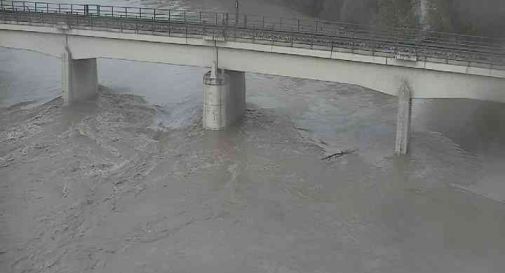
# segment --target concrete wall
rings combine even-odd
[[[230,88],[228,75],[224,74],[217,78],[214,78],[209,70],[204,76],[204,83],[203,92],[204,96],[203,117],[203,126],[205,129],[216,130],[224,129],[228,124],[228,115],[227,106],[229,98],[229,92]]]
[[[48,55],[59,57],[65,52],[66,37],[52,28],[51,32],[22,31],[27,27],[25,26],[12,26],[13,30],[20,29],[21,31],[6,31],[2,29],[10,29],[9,25],[5,25],[0,24],[0,46],[10,48],[16,48],[29,50],[39,52]]]
[[[410,88],[406,82],[401,86],[401,87],[398,93],[398,103],[397,122],[397,126],[395,146],[395,153],[398,155],[404,155],[408,153],[411,125],[412,103],[411,92]]]
[[[230,118],[229,123],[232,124],[238,121],[243,115],[245,111],[246,107],[246,91],[245,72],[239,71],[226,70],[225,73],[228,75],[230,83],[229,102],[229,116]]]
[[[278,46],[227,41],[217,43],[219,50],[219,67],[229,70],[259,73],[337,82],[356,84],[388,94],[397,95],[402,83],[406,81],[412,89],[412,98],[464,98],[505,102],[505,71],[501,70],[470,67],[466,64],[458,63],[408,62],[380,56],[368,56],[350,53]],[[191,66],[211,67],[215,57],[214,42],[198,38],[184,38],[76,29],[71,29],[62,34],[62,30],[52,27],[0,24],[0,46],[33,50],[57,56],[62,56],[56,52],[62,48],[61,43],[67,43],[75,59],[100,58],[113,58]],[[42,44],[34,45],[31,36],[37,41],[46,40]]]
[[[214,78],[211,72],[206,73],[203,80],[204,86],[204,91],[203,124],[204,128],[214,130],[221,130],[235,123],[242,117],[245,110],[245,73],[237,71],[225,71],[219,74],[218,78]]]
[[[97,66],[96,58],[74,60],[70,51],[67,48],[62,55],[61,62],[62,60],[62,83],[63,97],[65,104],[69,105],[70,104],[92,98],[97,94],[98,85]]]
[[[233,49],[222,49],[220,53],[220,66],[223,68],[251,72],[310,79],[355,84],[392,95],[396,95],[403,82],[407,81],[413,90],[412,98],[464,98],[505,102],[505,79],[466,74],[388,65],[324,58],[318,58],[285,54],[266,54],[262,52]]]

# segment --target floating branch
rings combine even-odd
[[[345,150],[332,154],[321,159],[322,160],[328,160],[339,158],[345,155],[351,154],[355,152],[356,152],[355,148],[354,150]]]

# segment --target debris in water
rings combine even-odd
[[[301,131],[310,132],[310,130],[305,128],[297,127],[294,128]]]
[[[357,151],[355,150],[345,150],[338,152],[325,157],[320,160],[328,160],[339,158],[345,155],[351,154]]]

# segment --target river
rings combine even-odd
[[[396,98],[354,85],[246,73],[248,111],[242,124],[224,132],[206,132],[201,128],[202,78],[205,69],[201,68],[100,59],[98,63],[101,91],[98,100],[70,109],[60,107],[60,64],[57,58],[20,50],[0,48],[0,272],[369,272],[502,272],[505,265],[505,115],[503,104],[468,100],[414,100],[412,150],[406,158],[393,157],[396,114]],[[234,11],[234,0],[159,1],[95,1],[99,4]],[[241,12],[288,17],[303,16],[293,9],[258,0],[241,2]],[[329,161],[321,160],[324,156],[348,149],[356,152]]]

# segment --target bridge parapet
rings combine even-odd
[[[452,33],[432,32],[420,29],[397,28],[382,30],[372,29],[366,26],[330,21],[310,20],[302,18],[275,18],[253,15],[174,9],[157,9],[138,7],[111,6],[88,4],[72,4],[0,0],[0,21],[11,24],[51,25],[64,24],[72,28],[134,33],[192,38],[198,37],[221,41],[233,41],[322,50],[334,52],[351,52],[355,54],[388,57],[406,61],[418,61],[463,64],[467,66],[505,70],[505,40],[485,37],[461,35]]]

